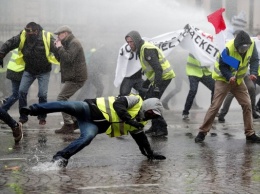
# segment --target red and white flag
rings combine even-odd
[[[220,52],[221,53],[225,48],[226,39],[225,34],[226,25],[222,14],[225,10],[225,8],[220,8],[220,9],[207,16],[209,22],[214,26],[216,35],[214,39],[214,41],[218,48]]]

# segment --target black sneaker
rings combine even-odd
[[[219,123],[225,123],[225,119],[223,115],[221,114],[219,114],[218,119]]]
[[[203,142],[205,138],[205,136],[204,132],[199,132],[195,139],[195,143]]]
[[[247,142],[254,143],[260,143],[260,137],[258,137],[255,133],[250,136],[247,136],[246,139]]]
[[[66,167],[68,163],[68,159],[66,159],[61,156],[54,156],[52,160],[51,161],[51,162],[56,163],[57,163],[57,166],[61,168],[65,168]]]
[[[166,130],[158,130],[151,136],[154,137],[161,137],[169,135],[168,134],[167,128]]]

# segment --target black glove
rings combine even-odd
[[[144,132],[141,132],[136,134],[130,133],[131,135],[138,145],[140,150],[142,154],[148,158],[150,160],[156,159],[157,160],[163,160],[167,158],[165,156],[154,153],[153,152],[153,151],[150,146],[150,144],[148,140],[146,134],[145,136]]]
[[[3,69],[3,58],[0,57],[0,64]]]
[[[132,119],[130,120],[125,121],[125,123],[130,125],[138,129],[142,129],[144,126],[144,125]]]
[[[147,78],[142,84],[142,88],[147,89],[149,88],[150,82]]]

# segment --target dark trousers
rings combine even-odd
[[[203,83],[210,91],[211,89],[211,101],[212,101],[214,93],[214,87],[215,81],[213,80],[211,75],[207,76],[206,77],[205,75],[200,78],[201,77],[192,76],[188,76],[189,78],[190,85],[190,89],[187,97],[186,100],[183,112],[183,115],[188,115],[193,103],[193,101],[197,93],[199,82]]]
[[[172,79],[167,79],[169,80],[164,80],[159,84],[157,86],[159,89],[159,93],[155,92],[154,91],[154,87],[150,87],[146,95],[146,99],[155,97],[160,99],[166,89],[170,83]],[[152,128],[153,128],[155,132],[162,131],[167,131],[167,124],[164,118],[162,117],[160,117],[156,119],[152,119]]]

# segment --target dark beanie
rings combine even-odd
[[[234,40],[234,45],[236,49],[240,48],[238,47],[243,45],[246,44],[252,44],[252,42],[250,36],[244,31],[242,30],[238,32]]]
[[[39,30],[39,25],[38,24],[34,22],[31,22],[27,24],[26,27],[26,28],[30,28],[34,31],[35,30]]]

